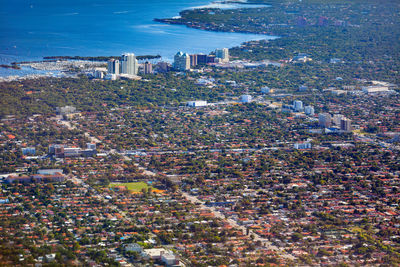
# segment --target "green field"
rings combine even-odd
[[[150,186],[147,183],[143,182],[134,182],[130,183],[110,183],[109,187],[121,186],[125,186],[129,191],[136,192],[141,192],[141,191],[143,188],[147,190]],[[154,188],[151,187],[153,190]]]

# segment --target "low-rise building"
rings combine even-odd
[[[208,101],[197,100],[195,101],[189,101],[187,102],[187,106],[192,107],[203,107],[208,105],[207,102]]]
[[[252,101],[252,97],[253,96],[249,95],[245,94],[247,95],[241,95],[241,96],[240,98],[242,103],[250,103]]]

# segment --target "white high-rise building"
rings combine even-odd
[[[315,113],[313,106],[306,106],[305,109],[305,114],[311,116],[313,116]]]
[[[222,61],[223,62],[229,62],[229,49],[227,48],[223,48],[221,49],[216,49],[215,54],[216,52],[216,58],[220,58]]]
[[[298,112],[300,111],[303,111],[303,102],[299,100],[296,100],[293,102],[294,110]]]
[[[108,74],[117,74],[117,76],[120,72],[120,64],[119,60],[111,59],[108,62]]]
[[[190,68],[190,58],[189,54],[185,53],[184,53],[180,51],[174,57],[174,68],[181,71],[189,70]]]
[[[121,58],[122,72],[121,72],[122,74],[137,75],[138,73],[138,62],[136,59],[135,55],[132,53],[126,53],[128,54],[123,54]]]

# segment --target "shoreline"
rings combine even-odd
[[[93,62],[103,62],[103,63],[112,58],[119,58],[119,56],[43,56],[42,60],[22,61],[12,62],[8,64],[4,64],[0,65],[0,69],[10,69],[10,74],[0,74],[0,82],[32,78],[51,77],[61,77],[47,71],[55,71],[44,68],[36,68],[31,66],[35,64],[52,63],[62,61],[85,60]],[[158,23],[183,26],[193,29],[212,32],[248,34],[267,35],[268,39],[275,39],[280,37],[278,36],[271,35],[266,32],[255,33],[248,31],[238,31],[234,30],[228,31],[220,30],[213,28],[198,27],[191,25],[187,25],[183,23],[177,23],[174,21],[176,17],[164,19],[153,18],[153,21]],[[263,7],[259,8],[271,7],[267,4],[261,4],[245,1],[228,1],[212,1],[206,6],[215,4],[224,5],[228,5],[233,4],[246,6],[253,6],[247,8],[254,8],[255,5]],[[137,56],[138,60],[162,59],[162,55],[156,54],[158,55],[149,55]],[[207,6],[183,9],[178,13],[196,9],[202,9]],[[238,7],[226,8],[216,7],[218,8],[206,8],[209,9],[239,9]],[[253,39],[251,40],[243,41],[242,44],[248,42],[254,41]],[[64,72],[61,70],[54,70],[62,73]],[[16,71],[15,75],[12,71]],[[232,46],[232,48],[237,46]]]
[[[212,25],[212,22],[207,24],[201,23],[197,23],[193,21],[187,20],[183,20],[182,16],[185,12],[189,12],[198,11],[210,13],[214,10],[244,9],[257,8],[269,8],[272,6],[269,4],[265,4],[253,2],[249,2],[248,0],[239,1],[241,0],[227,0],[223,1],[214,1],[207,5],[181,10],[178,15],[170,18],[154,18],[153,21],[155,22],[167,24],[172,25],[183,25],[189,28],[196,29],[213,32],[235,33],[246,34],[255,34],[266,35],[278,38],[273,32],[267,31],[258,31],[244,30],[239,28],[235,29],[229,29],[221,28],[219,24]],[[244,7],[230,8],[213,7],[213,5],[230,5],[233,4],[239,5]]]

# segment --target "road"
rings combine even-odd
[[[224,214],[220,212],[214,207],[210,207],[205,205],[205,202],[204,202],[196,197],[185,192],[181,192],[184,197],[189,201],[193,203],[200,203],[200,208],[209,210],[213,213],[215,217],[225,221],[231,226],[236,229],[240,230],[245,234],[247,230],[245,226],[239,225],[235,220],[228,218],[226,218]],[[262,237],[256,233],[251,230],[250,230],[248,234],[248,236],[254,235],[253,241],[255,242],[260,241],[267,249],[272,250],[278,252],[279,255],[287,259],[294,260],[296,258],[292,255],[288,254],[282,249],[272,244],[269,240]]]
[[[224,214],[219,211],[214,207],[210,207],[206,206],[204,202],[196,197],[185,192],[181,192],[184,197],[189,201],[193,203],[200,203],[200,208],[203,209],[209,210],[213,213],[215,217],[227,222],[231,227],[241,230],[246,235],[247,227],[240,225],[234,220],[230,218],[226,218]],[[269,240],[262,237],[256,233],[249,229],[248,236],[253,236],[253,242],[260,241],[267,249],[275,251],[281,256],[287,259],[293,260],[296,258],[292,255],[288,254],[282,249],[272,244]],[[156,173],[136,164],[139,169],[145,174],[151,176],[156,176]],[[70,179],[79,184],[89,189],[90,187],[81,180],[76,177],[71,176]],[[97,138],[92,136],[88,132],[84,132],[85,136],[93,142],[99,143],[101,142]],[[69,129],[75,129],[77,128],[67,121],[59,121]],[[120,213],[123,217],[129,221],[131,221],[130,218],[127,218],[125,212],[118,209],[118,207],[113,205],[112,207]],[[121,155],[126,160],[131,160],[131,158],[124,154],[120,153],[114,149],[109,152]],[[267,147],[262,149],[236,149],[233,151],[242,152],[251,150],[252,151],[268,149]],[[105,201],[105,195],[98,194],[97,197]]]

